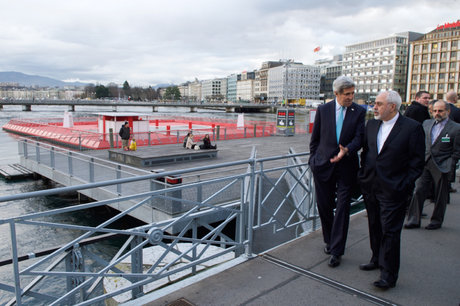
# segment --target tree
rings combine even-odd
[[[82,99],[93,98],[94,98],[95,94],[95,88],[94,84],[89,84],[84,88],[84,92],[81,96]]]
[[[165,99],[175,100],[179,100],[181,96],[179,89],[177,86],[172,86],[167,88],[166,87],[165,95]]]
[[[128,82],[129,81],[125,81],[123,84],[123,92],[125,97],[130,97],[132,93],[131,92],[131,88]]]
[[[103,85],[97,85],[95,88],[95,95],[97,99],[101,99],[102,98],[107,97],[109,96],[109,92],[108,88]]]
[[[130,86],[128,82],[129,81],[125,81],[123,84],[123,90],[125,90],[129,91],[130,90]]]
[[[115,83],[109,83],[107,86],[107,87],[109,94],[108,96],[112,98],[119,98],[120,91],[118,85]]]

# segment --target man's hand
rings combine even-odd
[[[341,145],[339,145],[340,150],[338,154],[334,157],[330,159],[330,162],[333,163],[339,162],[348,152],[348,148],[344,147]]]

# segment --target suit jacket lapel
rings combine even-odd
[[[336,136],[336,101],[334,98],[334,100],[330,102],[330,104],[329,111],[333,114],[330,116],[329,117],[331,121],[329,123],[331,127],[334,127],[331,130],[334,136]]]
[[[376,120],[376,124],[375,124],[371,126],[372,128],[369,132],[369,138],[373,140],[372,144],[373,143],[372,147],[369,147],[369,149],[374,151],[377,157],[378,153],[378,149],[377,140],[379,130],[382,123],[382,121],[380,120]]]

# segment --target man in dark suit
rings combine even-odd
[[[365,109],[353,102],[355,86],[353,80],[345,76],[340,76],[333,82],[333,91],[336,96],[335,100],[318,107],[310,143],[310,156],[309,163],[314,177],[318,211],[320,216],[324,241],[326,245],[324,252],[331,255],[328,265],[334,267],[338,266],[344,253],[348,230],[352,186],[356,181],[356,177],[359,164],[357,152],[362,146],[362,140],[364,132],[365,116]]]
[[[412,101],[411,104],[406,110],[404,114],[405,116],[415,120],[421,123],[425,120],[430,119],[430,117],[428,109],[428,105],[430,97],[430,96],[429,92],[425,91],[420,91],[416,93],[415,97],[415,101]]]
[[[453,91],[449,91],[446,95],[446,103],[447,101],[450,105],[450,111],[449,118],[457,123],[460,123],[460,109],[455,106],[456,105],[458,96],[456,92],[452,90]]]
[[[458,96],[456,92],[452,90],[446,94],[446,102],[450,103],[450,113],[449,118],[457,123],[460,123],[460,109],[455,106],[458,100]],[[454,160],[452,164],[452,168],[449,177],[449,192],[456,192],[456,190],[451,186],[452,182],[455,182],[456,176],[456,165],[458,161],[459,160]]]
[[[374,119],[369,120],[366,127],[363,149],[361,157],[361,168],[358,176],[368,216],[370,244],[372,252],[370,263],[360,265],[360,270],[372,270],[380,268],[380,279],[373,283],[377,288],[387,289],[395,286],[398,276],[400,261],[400,238],[405,216],[408,195],[413,191],[415,181],[422,174],[425,148],[424,134],[421,124],[398,113],[402,102],[398,93],[394,91],[383,91],[376,97],[374,109]]]
[[[448,118],[449,114],[449,104],[442,100],[438,100],[433,107],[433,113],[434,119],[428,120],[424,122],[423,126],[425,133],[425,142],[426,146],[425,157],[425,167],[421,178],[417,181],[415,193],[413,195],[408,214],[408,222],[405,226],[406,229],[420,228],[421,214],[426,197],[426,193],[430,182],[434,180],[435,186],[435,203],[433,213],[431,218],[431,222],[425,229],[432,230],[441,228],[443,221],[449,194],[449,175],[452,168],[452,163],[460,158],[460,124],[456,123]]]

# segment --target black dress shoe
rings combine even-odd
[[[409,229],[420,228],[420,224],[418,224],[408,223],[404,225],[404,228]]]
[[[341,256],[332,255],[329,260],[328,265],[333,268],[339,266],[341,261]]]
[[[327,245],[323,250],[325,254],[330,255],[331,253],[331,251],[329,247]]]
[[[369,271],[374,270],[379,268],[378,264],[371,262],[370,263],[364,264],[360,264],[359,267],[360,270]]]
[[[384,290],[386,290],[390,288],[394,288],[395,287],[395,283],[391,283],[385,280],[381,279],[379,280],[374,282],[373,284],[374,286]]]
[[[430,223],[429,225],[425,227],[425,229],[430,230],[435,230],[441,228],[441,224],[436,224]]]

